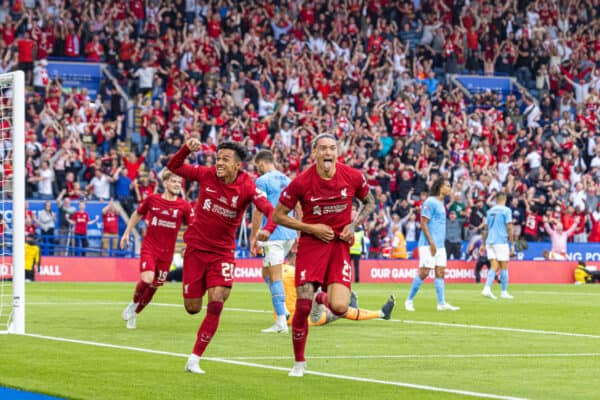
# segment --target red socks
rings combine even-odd
[[[202,356],[218,327],[221,312],[223,308],[223,302],[212,301],[207,304],[207,313],[198,331],[197,338],[192,352],[197,356]]]
[[[136,286],[133,298],[133,302],[138,304],[137,308],[136,308],[135,312],[139,314],[151,301],[158,287],[155,287],[140,280]]]
[[[305,350],[308,333],[308,317],[310,313],[312,303],[312,299],[304,299],[298,298],[296,301],[296,308],[292,323],[292,336],[295,359],[298,362],[305,361]]]
[[[328,296],[326,292],[320,292],[316,295],[315,299],[318,304],[322,304],[328,306]]]
[[[150,285],[140,280],[137,284],[134,292],[133,299],[133,303],[139,303],[142,296],[145,290],[145,289]]]

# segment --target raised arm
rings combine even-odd
[[[193,180],[200,181],[201,177],[199,169],[193,166],[185,164],[185,160],[190,153],[198,151],[201,149],[201,144],[199,140],[195,138],[190,138],[168,162],[167,167],[169,170],[187,180]]]

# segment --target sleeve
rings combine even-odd
[[[507,209],[506,208],[505,213],[506,224],[513,223],[512,212],[511,213],[510,209]]]
[[[256,179],[255,184],[257,189],[263,192],[268,195],[268,186],[265,181],[261,176],[260,178]]]
[[[434,211],[431,203],[428,198],[423,204],[421,208],[421,217],[425,217],[431,220]]]
[[[140,203],[137,208],[136,212],[140,215],[145,215],[148,211],[150,207],[151,196],[149,196]]]
[[[189,148],[185,145],[183,145],[168,162],[167,167],[169,170],[187,180],[201,181],[202,175],[201,168],[185,164],[185,161],[190,152]]]
[[[297,179],[293,179],[290,183],[282,192],[280,196],[279,201],[282,205],[289,209],[294,209],[301,196],[300,197],[301,190],[300,185]]]
[[[366,197],[370,190],[365,177],[362,173],[357,170],[355,170],[356,174],[354,181],[355,187],[355,196],[362,200]]]
[[[270,202],[268,200],[265,193],[256,187],[255,183],[251,181],[249,188],[253,191],[252,198],[252,202],[258,209],[261,212],[268,218],[267,222],[263,228],[271,233],[275,230],[277,226],[272,220],[272,216],[274,209]]]

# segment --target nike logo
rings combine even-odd
[[[322,197],[313,197],[311,196],[309,200],[312,202],[317,201],[322,199]]]
[[[212,188],[207,187],[206,190],[208,192],[216,193],[216,190],[210,189]]]
[[[156,211],[160,210],[160,208],[154,207],[150,208],[153,210],[151,211]]]

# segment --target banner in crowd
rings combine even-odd
[[[139,279],[139,260],[134,258],[50,257],[43,257],[36,280],[43,281],[82,282],[133,282]],[[510,265],[511,283],[546,283],[573,283],[573,273],[575,266],[574,262],[544,261],[512,261]],[[418,270],[418,260],[360,260],[360,281],[366,283],[411,283]],[[256,283],[263,282],[262,273],[262,259],[237,259],[234,272],[235,283]],[[475,283],[474,263],[463,261],[449,261],[446,270],[446,282],[451,283]],[[11,258],[7,258],[4,263],[0,263],[0,276],[6,278],[12,275]],[[487,270],[483,269],[481,278],[485,280]]]
[[[51,79],[58,77],[61,79],[63,88],[69,89],[74,88],[87,88],[89,97],[95,99],[99,89],[102,75],[101,64],[97,63],[67,62],[49,61],[47,68],[48,74]]]
[[[470,93],[477,93],[489,90],[495,93],[502,93],[503,97],[505,98],[507,94],[512,92],[514,88],[511,79],[507,77],[487,77],[475,75],[457,75],[456,78]]]

